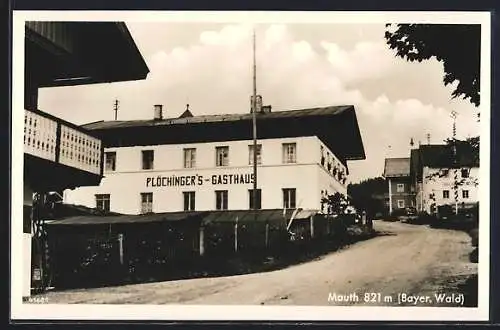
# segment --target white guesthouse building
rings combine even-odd
[[[181,211],[246,210],[253,208],[253,162],[252,114],[238,114],[193,116],[188,109],[178,118],[163,118],[162,105],[156,105],[153,119],[148,120],[95,122],[83,126],[103,139],[105,150],[104,177],[99,186],[81,187],[64,192],[65,203],[82,205],[125,214],[135,214],[173,212]],[[322,211],[321,196],[337,192],[347,195],[348,173],[347,161],[364,159],[365,155],[354,106],[342,106],[273,112],[269,105],[257,113],[257,195],[257,209],[290,209],[299,208]]]
[[[479,159],[478,154],[473,151],[468,144],[460,143],[457,146],[455,157],[452,146],[446,145],[422,145],[417,149],[411,150],[411,176],[415,187],[416,195],[415,194],[417,210],[432,213],[431,207],[434,203],[435,206],[449,205],[453,207],[466,208],[472,206],[479,201]],[[459,185],[454,185],[456,181]]]

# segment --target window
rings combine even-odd
[[[259,164],[259,166],[262,162],[261,157],[262,149],[262,145],[258,144],[260,145],[257,145],[256,153],[257,159],[257,164]],[[253,165],[253,156],[254,158],[253,151],[254,147],[253,145],[249,145],[249,165]]]
[[[284,189],[283,190],[283,207],[286,209],[291,208],[295,208],[296,206],[296,189],[294,188],[286,188]]]
[[[448,177],[449,173],[449,169],[442,169],[440,172],[440,177]]]
[[[116,169],[116,152],[106,152],[105,155],[105,170],[108,171],[115,171]]]
[[[228,191],[226,190],[222,190],[218,191],[215,191],[216,197],[216,210],[227,210],[228,208]]]
[[[397,185],[397,189],[396,189],[398,193],[404,192],[404,188],[405,188],[403,183],[398,183]]]
[[[110,210],[110,195],[108,194],[96,194],[95,196],[96,204],[96,208],[105,212],[109,212]]]
[[[288,163],[296,163],[296,143],[284,143],[283,146],[283,163],[287,164]]]
[[[398,208],[402,209],[403,208],[405,207],[405,201],[403,200],[398,200],[397,203]]]
[[[195,192],[191,191],[189,192],[183,192],[184,202],[184,211],[194,211],[195,209]]]
[[[141,214],[153,213],[153,193],[141,193]]]
[[[154,151],[152,150],[143,150],[142,153],[142,169],[146,170],[153,169],[154,167]]]
[[[23,208],[23,233],[31,234],[32,230],[32,223],[31,216],[32,206],[26,205],[24,205]]]
[[[469,169],[465,168],[463,169],[461,169],[461,174],[462,178],[468,178],[469,176]]]
[[[462,190],[462,196],[464,199],[469,198],[469,191],[467,190]]]
[[[185,148],[184,151],[184,168],[192,168],[196,167],[196,149],[194,148]]]
[[[216,147],[216,166],[228,166],[229,162],[229,147],[227,146],[223,146],[225,147]]]
[[[450,197],[449,190],[443,190],[443,199],[448,199]]]
[[[257,189],[256,192],[256,207],[254,208],[254,191],[255,190],[251,189],[249,191],[249,209],[257,209],[261,209],[261,189]]]

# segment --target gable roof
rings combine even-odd
[[[102,140],[105,147],[117,147],[191,143],[204,142],[217,142],[243,140],[252,140],[252,113],[207,115],[169,118],[158,120],[102,121],[82,125],[85,129],[93,131]],[[262,139],[292,137],[317,136],[342,160],[354,160],[365,159],[365,153],[354,107],[349,105],[282,111],[266,112],[257,114],[257,138]]]
[[[139,80],[146,79],[149,69],[125,23],[121,22],[78,22],[62,21],[58,22],[28,21],[25,25],[26,57],[25,55],[26,68],[35,68],[29,72],[36,75],[36,81],[39,87],[69,86],[89,84]]]
[[[189,109],[187,109],[178,117],[180,118],[193,117],[193,115]]]
[[[200,123],[233,122],[252,120],[252,113],[232,113],[226,114],[202,115],[188,117],[180,115],[179,117],[167,118],[160,120],[151,119],[147,120],[111,121],[98,121],[83,125],[82,126],[87,129],[94,130],[133,127],[144,127],[182,125],[186,125]],[[257,118],[260,120],[283,118],[301,118],[317,116],[326,116],[339,115],[350,110],[354,110],[352,106],[330,106],[328,107],[303,109],[293,110],[277,111],[265,113],[257,113]]]
[[[420,146],[420,162],[422,166],[427,166],[433,168],[471,167],[479,167],[479,158],[469,144],[462,142],[458,142],[456,148],[456,158],[455,160],[453,148],[451,145],[424,145]]]
[[[386,158],[385,160],[384,173],[384,177],[388,178],[395,177],[405,177],[410,176],[410,158]]]
[[[422,178],[422,171],[423,167],[438,168],[476,167],[479,167],[479,151],[472,148],[470,144],[464,141],[458,141],[456,145],[456,158],[455,160],[453,146],[448,144],[434,145],[422,145],[417,149],[411,150],[411,175],[416,177],[419,182]]]

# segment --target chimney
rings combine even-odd
[[[156,104],[158,105],[154,105],[154,120],[162,120],[163,118],[162,106],[163,107],[161,104]]]
[[[272,109],[272,106],[270,105],[266,105],[262,107],[262,113],[270,113]]]
[[[262,96],[260,95],[256,95],[256,113],[258,113],[262,112]],[[251,114],[253,111],[253,96],[250,97],[251,105]]]

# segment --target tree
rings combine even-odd
[[[321,203],[325,204],[327,207],[328,213],[331,214],[339,215],[344,213],[348,205],[348,202],[344,195],[341,194],[337,192],[332,195],[328,195],[328,196],[322,198]]]
[[[396,56],[412,62],[426,60],[434,58],[443,63],[445,73],[443,79],[445,86],[458,80],[458,85],[452,93],[452,98],[461,97],[468,100],[477,107],[480,103],[480,45],[481,26],[477,24],[464,25],[454,24],[386,24],[385,39],[390,48],[396,50]]]
[[[385,179],[380,177],[368,179],[356,184],[349,184],[347,189],[351,198],[351,202],[358,211],[366,211],[369,218],[373,218],[378,213],[382,213],[385,211],[384,196],[387,192],[387,183]]]

